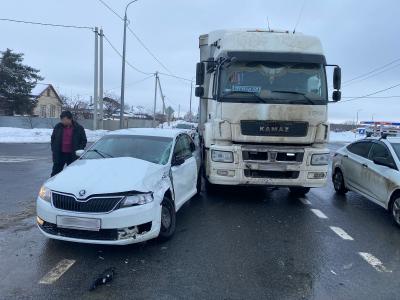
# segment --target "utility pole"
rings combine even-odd
[[[120,129],[124,128],[123,127],[124,108],[124,104],[125,82],[125,69],[126,49],[126,37],[127,21],[128,23],[127,16],[127,10],[130,5],[139,0],[133,0],[127,4],[125,8],[124,21],[123,42],[122,66],[121,86],[121,90],[120,117]]]
[[[100,49],[99,53],[100,57],[99,70],[99,100],[100,118],[99,127],[100,129],[104,129],[103,120],[104,116],[103,101],[103,55],[103,39],[104,33],[103,35],[103,30],[101,27],[100,32]]]
[[[155,75],[155,88],[154,99],[153,116],[153,128],[155,127],[156,121],[156,110],[157,94],[158,77],[158,72],[156,72]]]
[[[95,59],[94,64],[94,92],[93,101],[94,106],[93,129],[95,130],[97,129],[97,125],[98,101],[98,27],[95,27],[94,34],[95,32],[95,56],[94,54]]]
[[[191,117],[190,121],[192,122],[192,93],[193,85],[193,81],[191,81],[190,97],[190,119]]]
[[[162,91],[162,88],[160,82],[159,77],[157,77],[157,80],[160,93],[162,101],[163,106],[162,110],[162,114],[164,117],[166,109],[165,104],[165,97]],[[162,126],[163,128],[163,124],[162,122]]]

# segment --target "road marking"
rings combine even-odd
[[[299,198],[300,201],[305,205],[311,205],[311,202],[308,200],[304,198]]]
[[[0,156],[0,163],[14,163],[25,162],[40,159],[40,158],[33,157],[15,156]]]
[[[345,240],[354,240],[351,236],[346,233],[342,228],[333,226],[330,226],[331,230],[335,232],[338,236]]]
[[[364,252],[359,252],[359,255],[376,270],[379,272],[392,272],[392,271],[387,269],[379,259],[375,257],[371,254]]]
[[[322,219],[328,219],[328,218],[323,212],[318,209],[311,209],[312,212],[318,217]]]
[[[65,259],[63,259],[52,269],[39,281],[39,284],[51,284],[58,280],[75,262],[75,260]]]

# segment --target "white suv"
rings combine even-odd
[[[369,138],[357,141],[346,146],[338,150],[334,155],[332,169],[332,178],[334,187],[337,193],[344,194],[349,190],[356,192],[364,196],[370,200],[389,210],[396,224],[400,226],[400,138],[392,138],[388,137],[387,139],[379,139]]]

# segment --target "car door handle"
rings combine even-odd
[[[368,168],[368,165],[364,163],[364,164],[361,165],[365,168]]]

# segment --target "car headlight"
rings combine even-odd
[[[152,202],[154,198],[153,197],[152,193],[144,193],[142,194],[138,194],[130,196],[125,197],[122,201],[120,207],[128,207],[133,206],[146,204]]]
[[[43,200],[49,202],[51,201],[51,190],[44,186],[43,185],[40,189],[39,194],[38,196]]]
[[[313,154],[311,160],[311,165],[328,165],[329,161],[329,153],[324,153],[322,154]]]
[[[214,162],[218,162],[231,163],[234,161],[233,156],[233,152],[227,151],[212,150],[211,153],[211,157]]]

